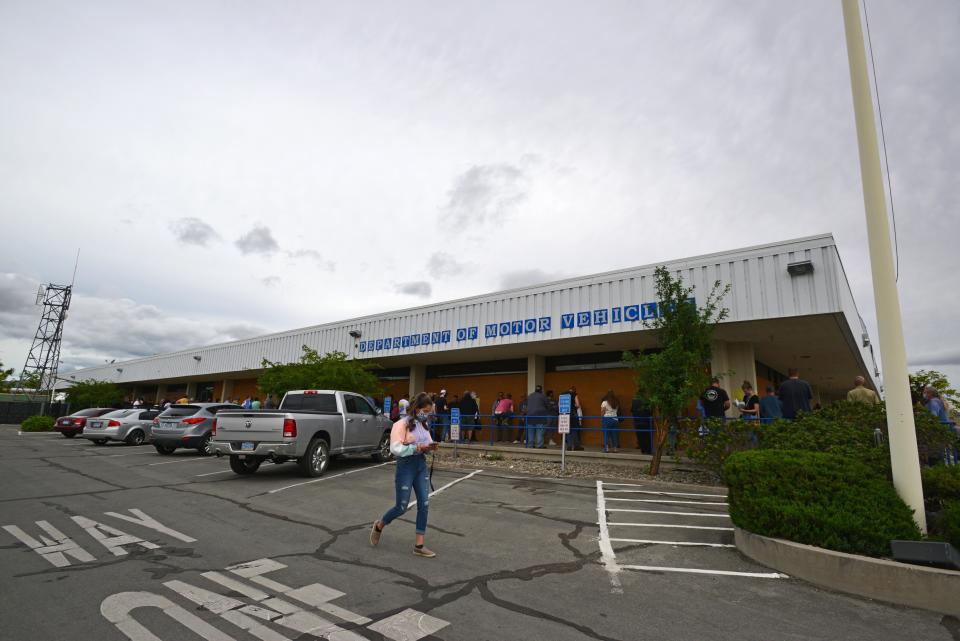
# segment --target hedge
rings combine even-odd
[[[896,493],[891,483],[872,467],[843,455],[795,450],[755,450],[731,454],[723,468],[729,491],[730,516],[735,525],[756,534],[789,540],[843,552],[879,557],[890,556],[889,540],[918,540],[922,537],[910,510]]]
[[[52,431],[55,423],[53,418],[46,416],[32,416],[25,419],[21,424],[20,431],[27,432],[41,432]]]
[[[943,502],[949,500],[960,501],[960,465],[949,466],[940,465],[921,469],[923,490],[926,501]]]

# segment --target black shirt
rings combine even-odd
[[[441,414],[446,413],[447,409],[447,405],[445,397],[440,396],[436,398],[435,405],[435,414]]]
[[[713,418],[721,418],[725,416],[725,405],[729,400],[729,396],[722,388],[710,386],[704,392],[701,397],[701,400],[706,416]]]
[[[783,417],[791,419],[796,418],[798,411],[811,411],[810,401],[812,398],[812,390],[810,386],[806,381],[798,379],[788,379],[781,384],[778,393],[782,406]]]

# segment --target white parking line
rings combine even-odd
[[[483,471],[481,470],[476,470],[466,475],[454,480],[439,488],[429,493],[428,497],[432,497],[435,495],[456,484],[466,480]],[[416,499],[412,498],[408,503],[408,508],[416,503]]]
[[[709,502],[695,501],[673,500],[643,499],[611,498],[605,500],[608,501],[618,501],[633,502],[656,503],[681,504],[693,505],[716,506],[727,506],[727,502]]]
[[[608,508],[607,512],[639,513],[652,514],[679,515],[690,516],[722,518],[729,518],[728,514],[707,513],[689,512],[662,511],[658,510],[625,509],[620,509]]]
[[[194,475],[197,477],[203,477],[207,476],[214,475],[229,473],[233,473],[233,471],[231,470],[224,470],[220,471],[212,472],[202,474]]]
[[[698,569],[633,565],[621,565],[620,568],[631,570],[662,572],[672,572],[701,574],[748,577],[759,578],[789,578],[789,576],[781,573],[770,573],[748,572],[713,570]]]
[[[61,436],[61,434],[57,432],[23,432],[18,430],[18,436]]]
[[[667,524],[634,523],[617,522],[609,522],[607,526],[622,526],[645,527],[674,528],[704,530],[727,531],[734,531],[734,528],[730,527],[697,526],[691,525]]]
[[[212,459],[209,457],[199,456],[195,458],[184,458],[176,460],[170,461],[166,461],[155,463],[148,464],[148,466],[153,466],[180,463],[203,461],[214,461],[217,459]]]
[[[297,483],[268,491],[267,494],[272,494],[289,489],[313,483],[329,480],[362,471],[382,467],[393,463],[393,461],[388,461],[388,462],[366,467],[356,469],[330,476],[326,476],[308,481]]]
[[[733,544],[710,543],[692,542],[683,542],[669,541],[653,540],[637,539],[611,538],[611,542],[639,543],[650,544],[659,544],[679,546],[698,546],[711,547],[732,548],[736,546]]]
[[[620,571],[612,545],[607,525],[606,516],[605,500],[603,486],[603,481],[596,481],[598,522],[599,532],[599,545],[605,567],[608,573],[612,588],[611,593],[622,593],[623,589],[618,575]]]
[[[693,493],[672,492],[645,490],[605,490],[606,493],[638,493],[659,495],[674,496],[702,497],[715,498],[726,498],[726,495],[715,494]]]
[[[143,451],[141,452],[136,452],[123,454],[119,454],[105,455],[109,458],[131,456],[135,455],[158,454],[154,451]]]

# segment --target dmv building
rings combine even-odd
[[[487,413],[498,392],[511,392],[516,402],[538,384],[559,394],[575,384],[587,415],[598,415],[600,398],[610,388],[627,401],[636,390],[632,372],[620,362],[623,351],[656,347],[651,332],[643,324],[658,315],[653,264],[287,331],[239,341],[189,349],[71,372],[67,378],[112,381],[150,402],[187,396],[202,401],[262,396],[256,388],[262,359],[289,363],[299,359],[304,344],[322,353],[341,351],[353,358],[378,362],[385,392],[397,398],[421,391],[447,390],[450,397],[470,390],[478,393],[482,413]],[[730,372],[722,384],[734,399],[745,379],[761,394],[767,385],[779,385],[790,367],[798,367],[821,404],[843,397],[857,375],[866,376],[869,386],[879,389],[879,375],[868,336],[857,309],[833,236],[827,234],[663,263],[703,300],[716,280],[732,288],[722,303],[731,313],[715,332],[711,365],[713,372]]]

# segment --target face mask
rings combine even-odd
[[[426,423],[428,420],[430,415],[428,413],[424,412],[417,412],[416,416],[417,420],[421,422],[422,423]]]

